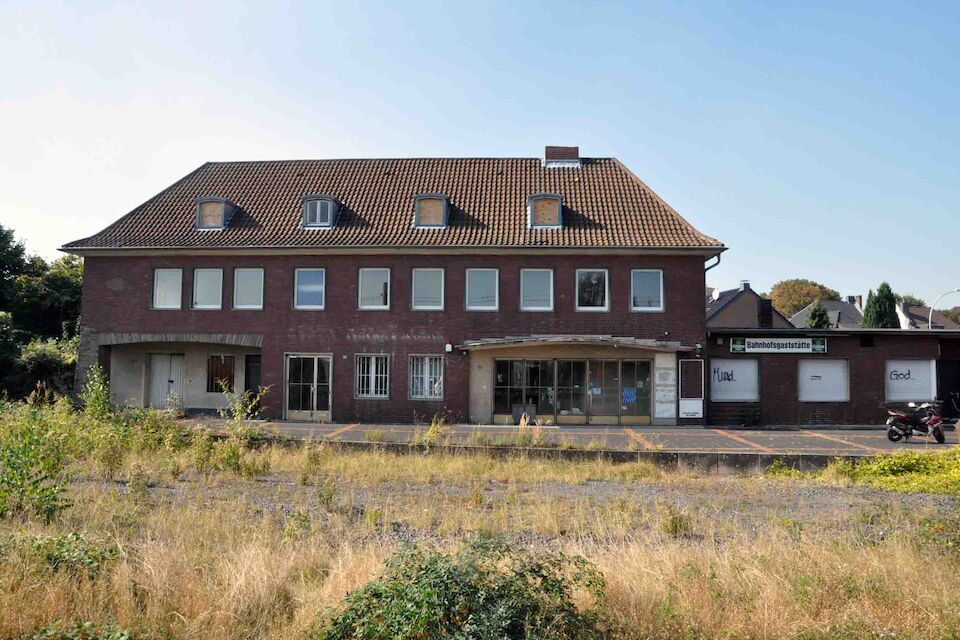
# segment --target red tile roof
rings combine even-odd
[[[615,158],[584,158],[580,168],[545,168],[539,158],[448,158],[442,159],[309,160],[206,163],[94,236],[68,243],[63,249],[70,251],[89,249],[383,247],[531,247],[700,249],[716,254],[724,248],[720,241],[699,232]],[[304,195],[319,193],[334,195],[343,205],[334,229],[318,230],[301,228],[301,200]],[[527,228],[527,195],[546,192],[563,195],[563,228],[558,230],[532,230]],[[417,229],[412,226],[415,194],[440,192],[451,197],[449,225],[443,229]],[[239,207],[224,231],[199,231],[195,229],[195,199],[201,196],[222,196]]]

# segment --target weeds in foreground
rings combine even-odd
[[[601,623],[606,584],[601,573],[583,557],[544,552],[533,552],[486,537],[476,537],[454,554],[437,553],[413,547],[402,550],[389,560],[382,576],[347,596],[341,609],[315,637],[324,640],[346,640],[356,638],[422,638],[426,640],[440,640],[446,638],[536,638],[547,640],[603,638]]]

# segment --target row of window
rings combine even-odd
[[[535,193],[527,198],[527,211],[528,227],[532,229],[562,229],[562,195],[550,193]],[[342,204],[336,197],[322,194],[313,194],[302,197],[302,227],[306,229],[330,229],[334,227]],[[449,222],[450,199],[447,195],[439,193],[427,193],[414,196],[413,226],[417,228],[445,228]],[[204,196],[196,200],[196,228],[200,231],[218,231],[227,227],[236,205],[221,196]]]
[[[495,268],[466,268],[465,309],[472,311],[499,311],[499,270]],[[520,311],[554,311],[554,273],[552,269],[520,269]],[[575,298],[577,311],[609,311],[610,289],[608,269],[577,269],[575,279]],[[441,268],[413,268],[412,272],[411,309],[437,312],[445,308],[445,270]],[[631,311],[654,312],[664,310],[663,272],[656,269],[633,269],[631,273],[630,307]],[[359,268],[358,273],[358,293],[357,308],[361,310],[389,310],[391,303],[391,270],[387,268]],[[326,271],[322,268],[297,268],[294,277],[294,309],[324,310],[326,301]],[[234,268],[233,309],[262,309],[264,301],[264,270],[260,268]],[[192,309],[222,309],[223,268],[198,268],[193,271]],[[161,268],[154,271],[153,309],[182,309],[182,268]]]
[[[444,357],[440,355],[413,355],[409,357],[408,392],[410,399],[431,400],[442,400],[444,384]],[[355,397],[363,399],[388,399],[390,386],[390,356],[386,354],[357,354],[355,364]],[[215,393],[224,391],[233,392],[235,384],[235,360],[233,355],[211,355],[208,359],[206,392]],[[310,387],[317,385],[329,388],[329,361],[322,359],[314,359],[321,365],[318,371],[316,363],[309,372],[301,368],[291,367],[288,373],[288,387]]]
[[[806,358],[798,360],[797,379],[797,400],[801,402],[850,402],[849,360],[838,358]],[[711,402],[760,402],[760,375],[758,358],[713,358],[710,364]],[[888,359],[885,364],[885,398],[887,402],[899,402],[931,399],[936,396],[937,388],[936,360]]]

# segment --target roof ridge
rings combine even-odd
[[[351,162],[406,161],[433,160],[439,161],[462,160],[507,160],[511,161],[524,160],[543,162],[543,158],[524,156],[405,156],[403,157],[360,157],[338,158],[300,158],[245,160],[216,160],[208,161],[204,164],[215,165],[238,164],[263,164],[284,163]],[[584,156],[579,160],[596,160],[617,161],[615,157],[603,156],[588,157]]]

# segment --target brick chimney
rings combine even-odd
[[[739,287],[740,291],[746,291],[751,290],[751,288],[750,281],[746,280],[742,280]]]
[[[544,154],[544,167],[566,167],[579,168],[581,161],[578,146],[546,146]]]
[[[853,296],[847,296],[847,302],[855,305],[858,309],[862,309],[862,295],[855,295]]]

